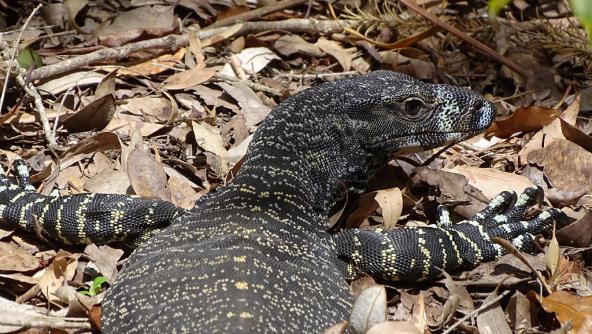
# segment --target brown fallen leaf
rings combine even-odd
[[[557,231],[557,238],[560,244],[565,246],[578,247],[588,247],[592,238],[592,212],[587,212],[583,217],[572,223],[564,227]]]
[[[35,257],[31,255],[22,249],[15,247],[8,243],[0,242],[0,271],[9,271],[24,272],[34,270],[40,267],[40,261]]]
[[[496,302],[491,305],[478,314],[477,319],[477,325],[480,334],[512,334],[512,331],[506,320],[506,316],[504,312],[500,307],[499,302]],[[484,301],[483,304],[489,303],[499,296],[496,288]]]
[[[123,250],[110,247],[107,245],[103,245],[98,247],[94,244],[91,244],[84,248],[84,253],[91,259],[98,269],[101,274],[105,277],[108,283],[112,284],[117,277],[118,272],[116,266],[119,259],[120,259],[124,252]]]
[[[419,167],[414,169],[422,181],[426,182],[431,186],[438,187],[440,194],[438,202],[443,204],[447,203],[461,203],[454,208],[454,211],[466,217],[472,216],[483,209],[491,200],[487,197],[478,189],[469,184],[467,179],[464,175],[442,170],[434,170],[427,167]]]
[[[281,60],[274,52],[269,49],[265,47],[253,47],[251,48],[247,48],[243,50],[239,53],[235,55],[240,61],[240,66],[246,73],[250,74],[254,74],[258,73],[262,70],[273,60]],[[220,73],[226,75],[235,77],[236,75],[229,64],[226,64]]]
[[[97,30],[97,36],[102,45],[109,46],[119,46],[136,39],[144,34],[152,36],[162,36],[173,32],[178,26],[178,22],[174,14],[175,6],[162,6],[157,5],[153,6],[143,6],[119,13],[111,23],[103,25]]]
[[[96,67],[109,71],[118,69],[117,76],[150,76],[158,74],[168,70],[178,64],[183,58],[187,48],[181,48],[173,54],[165,54],[157,57],[128,67],[122,68],[119,66],[105,65]]]
[[[162,84],[161,88],[165,90],[181,90],[198,85],[207,81],[213,77],[216,72],[213,68],[196,68],[198,67],[181,72],[177,73],[167,78]]]
[[[172,114],[172,108],[171,103],[168,99],[161,97],[146,96],[144,97],[130,98],[126,100],[126,104],[121,106],[121,110],[136,115],[143,116],[146,121],[154,123],[168,121]]]
[[[69,74],[60,76],[40,84],[37,88],[42,93],[46,92],[52,95],[58,95],[74,87],[83,87],[100,83],[106,75],[92,71],[77,71]]]
[[[167,201],[171,201],[171,194],[169,189],[165,172],[161,163],[157,161],[149,151],[142,148],[134,148],[130,153],[127,160],[127,174],[135,193],[141,197],[161,199]]]
[[[402,321],[389,321],[385,322],[372,326],[365,334],[391,334],[395,333],[400,334],[422,334],[422,332],[417,329],[414,325],[408,322]]]
[[[382,208],[385,228],[394,228],[401,214],[403,206],[403,202],[401,192],[398,188],[390,188],[392,189],[387,189],[375,191],[364,194],[359,198],[357,208],[347,217],[346,224],[348,228],[358,227],[373,213],[380,207]]]
[[[296,53],[307,56],[317,57],[321,57],[325,55],[325,54],[318,46],[308,42],[301,37],[297,35],[283,35],[274,42],[274,48],[284,56],[289,56]]]
[[[554,313],[562,326],[566,326],[570,322],[573,328],[568,333],[575,334],[587,334],[592,332],[592,296],[584,297],[578,296],[565,291],[557,291],[550,295],[542,298],[541,303],[546,312]]]
[[[92,136],[81,141],[67,150],[61,155],[61,159],[65,159],[72,156],[80,154],[85,154],[97,152],[101,152],[113,149],[121,149],[121,142],[116,134],[109,132],[101,132]]]
[[[525,331],[533,326],[531,311],[531,305],[528,299],[525,295],[518,291],[517,290],[510,299],[505,311],[507,315],[508,314],[511,325],[515,333]]]
[[[528,159],[531,163],[535,163],[539,166],[543,167],[544,173],[552,185],[564,193],[568,193],[572,194],[571,198],[566,198],[567,201],[575,201],[585,194],[592,190],[592,166],[589,161],[592,161],[592,154],[580,146],[564,139],[556,139],[542,149],[531,151],[528,155]]]
[[[236,82],[231,84],[223,82],[216,84],[221,87],[228,94],[237,101],[240,107],[240,113],[244,115],[245,119],[245,125],[247,129],[259,123],[268,115],[271,110],[271,108],[262,103],[261,99],[255,94],[251,88],[241,83]]]
[[[60,251],[49,266],[43,270],[38,284],[41,292],[50,303],[59,303],[60,299],[54,294],[67,280],[73,280],[78,263],[78,259],[81,254],[69,254],[66,252]]]
[[[219,160],[220,170],[216,171],[217,175],[225,176],[228,171],[228,164],[227,159],[228,153],[223,144],[223,139],[219,133],[219,128],[213,127],[206,123],[202,123],[192,122],[193,133],[197,143],[200,147],[206,151],[213,153]]]
[[[559,117],[559,112],[555,109],[536,106],[531,106],[529,107],[520,107],[516,109],[512,115],[505,119],[494,121],[485,133],[485,137],[489,139],[493,136],[500,138],[508,138],[513,134],[519,132],[527,132],[540,130],[544,126],[549,124],[554,120]]]
[[[398,188],[392,188],[390,189],[380,190],[376,192],[374,199],[382,210],[382,215],[384,219],[384,225],[385,229],[391,229],[395,228],[396,224],[400,217],[402,212],[403,206],[403,200],[401,190]]]
[[[535,186],[527,177],[512,173],[504,172],[494,168],[481,168],[465,165],[459,165],[447,171],[455,172],[464,175],[467,179],[469,184],[482,192],[487,198],[491,199],[503,191],[514,191],[517,193],[521,193],[525,188]]]
[[[84,189],[89,192],[95,193],[114,194],[127,194],[131,185],[127,173],[120,170],[103,170],[96,175],[90,178],[84,185]]]
[[[112,94],[108,94],[92,102],[79,110],[62,121],[62,125],[71,132],[81,132],[95,130],[102,130],[109,124],[115,112],[115,99]]]
[[[334,41],[322,37],[320,37],[315,45],[319,47],[323,51],[335,58],[339,64],[340,64],[344,71],[348,71],[351,69],[352,61],[352,56],[338,43]]]

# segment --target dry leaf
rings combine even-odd
[[[95,85],[99,83],[104,79],[106,75],[92,71],[80,71],[68,74],[59,76],[36,87],[41,93],[46,92],[52,95],[58,95],[73,87],[84,87],[90,85]]]
[[[248,129],[259,123],[268,115],[271,110],[271,108],[262,103],[258,96],[254,93],[252,89],[241,83],[234,83],[230,84],[223,82],[217,84],[227,93],[238,102],[240,109],[240,113],[244,115],[245,119],[245,125]]]
[[[373,326],[365,333],[368,334],[424,334],[417,329],[414,325],[408,322],[402,321],[388,321]]]
[[[90,178],[84,185],[84,189],[88,191],[93,193],[116,194],[126,194],[131,185],[127,173],[119,170],[103,170],[93,177]]]
[[[85,7],[86,7],[89,1],[87,0],[67,0],[63,2],[65,6],[67,11],[67,15],[68,23],[74,27],[78,30],[82,31],[82,29],[77,24],[75,19],[78,13]]]
[[[97,31],[97,36],[102,45],[109,46],[119,46],[136,39],[143,35],[158,36],[163,36],[173,32],[178,27],[178,22],[174,14],[175,6],[162,6],[156,5],[154,6],[143,6],[126,11],[121,12],[110,24],[102,25]]]
[[[108,132],[101,132],[83,140],[75,145],[71,147],[67,150],[61,155],[61,159],[65,159],[76,155],[107,151],[108,150],[117,149],[121,149],[121,142],[116,134]]]
[[[548,247],[545,252],[545,261],[547,269],[550,273],[552,277],[555,275],[559,262],[561,256],[561,252],[559,246],[556,236],[555,229],[554,227],[551,240]]]
[[[512,334],[512,331],[508,324],[506,320],[506,316],[504,312],[501,308],[498,301],[478,314],[477,319],[477,325],[480,334]],[[497,289],[489,295],[482,303],[489,303],[498,296]]]
[[[156,123],[157,122],[165,122],[169,120],[172,115],[172,109],[170,100],[160,97],[150,97],[146,96],[146,97],[131,98],[127,99],[127,103],[121,107],[122,109],[132,114],[142,116],[148,122]]]
[[[39,280],[39,287],[41,292],[47,300],[53,303],[59,303],[59,298],[53,294],[68,280],[71,280],[74,276],[78,263],[78,256],[68,255],[60,255],[58,254],[49,266],[35,276],[40,275]]]
[[[242,50],[236,57],[240,60],[242,69],[249,74],[255,74],[259,72],[265,68],[272,60],[281,60],[278,56],[269,49],[265,47],[254,47]],[[220,72],[222,74],[234,77],[236,76],[230,65],[231,64],[226,64]]]
[[[104,129],[112,119],[115,112],[115,99],[112,94],[108,94],[92,102],[75,113],[62,120],[62,125],[71,132],[81,132]]]
[[[213,68],[194,68],[177,73],[167,78],[162,84],[161,88],[165,90],[180,90],[195,86],[205,82],[212,78],[216,72]]]
[[[339,64],[340,64],[344,71],[348,71],[351,69],[352,59],[351,55],[338,43],[334,41],[322,37],[318,39],[316,44],[320,49],[335,58]]]
[[[166,174],[161,163],[156,160],[149,151],[139,148],[134,148],[130,153],[127,160],[127,174],[135,193],[141,197],[162,199],[171,202],[171,195],[168,186]]]
[[[356,300],[353,306],[350,318],[350,325],[351,329],[354,334],[362,334],[369,330],[373,326],[382,323],[386,321],[386,293],[384,285],[375,285],[363,291]]]
[[[522,193],[524,189],[535,186],[527,177],[520,175],[501,171],[494,168],[481,168],[465,165],[461,165],[450,169],[442,169],[444,170],[461,174],[467,178],[469,184],[482,192],[487,198],[491,199],[503,191],[514,191],[517,193]]]
[[[575,334],[587,334],[592,332],[592,296],[584,297],[574,295],[566,291],[557,291],[547,297],[543,297],[541,301],[542,306],[546,311],[555,313],[562,326],[566,326],[570,322],[572,325],[572,330],[568,333]]]
[[[523,294],[518,291],[517,290],[511,298],[506,310],[515,333],[524,332],[528,329],[532,328],[531,305],[527,297]]]
[[[104,276],[109,284],[113,283],[117,277],[118,270],[116,266],[119,259],[120,259],[124,252],[123,250],[119,249],[112,248],[106,245],[103,245],[98,247],[94,244],[90,244],[84,249],[84,253],[92,260],[98,269],[100,273]]]
[[[536,131],[551,123],[554,120],[559,117],[559,113],[556,109],[534,106],[529,107],[520,107],[516,109],[512,115],[505,119],[494,121],[485,133],[485,138],[490,138],[493,136],[500,138],[508,138],[513,134],[519,132],[525,132]]]
[[[237,24],[230,26],[222,32],[218,34],[208,38],[201,40],[201,45],[202,47],[206,47],[220,42],[228,39],[237,33],[242,29],[243,25],[242,23],[237,23]]]
[[[399,188],[392,188],[390,189],[380,190],[376,192],[376,194],[374,198],[382,210],[382,214],[384,221],[385,229],[391,229],[395,228],[397,222],[402,212],[403,206],[403,201],[401,192]]]
[[[547,177],[552,185],[565,193],[571,193],[573,196],[567,201],[573,201],[592,190],[592,166],[589,161],[592,161],[592,154],[583,148],[565,139],[556,139],[542,149],[531,151],[528,155],[528,160],[544,168],[544,173]]]
[[[228,164],[226,158],[228,153],[223,144],[223,140],[221,136],[218,132],[218,129],[209,125],[206,123],[201,124],[196,122],[192,122],[192,126],[194,135],[197,143],[201,148],[216,155],[220,161],[221,170],[219,171],[219,175],[225,175],[228,170]]]
[[[108,71],[119,69],[117,75],[136,76],[150,76],[158,74],[168,70],[178,64],[184,57],[186,50],[185,48],[181,48],[174,54],[169,54],[161,55],[155,58],[125,68],[121,68],[121,66],[115,66],[109,65],[99,66],[97,67]]]
[[[588,247],[592,238],[592,212],[587,212],[583,217],[567,226],[564,227],[557,231],[556,235],[559,242],[562,245],[574,247]]]
[[[274,48],[284,56],[289,56],[296,53],[301,54],[307,56],[317,57],[321,57],[325,55],[325,54],[318,46],[308,42],[301,37],[297,35],[290,35],[286,34],[277,39],[274,44]]]
[[[0,242],[0,271],[11,271],[24,272],[34,270],[40,267],[40,263],[39,260],[22,249],[14,247],[8,243]]]

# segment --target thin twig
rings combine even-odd
[[[8,83],[8,79],[9,79],[12,68],[15,63],[15,59],[19,44],[23,34],[25,30],[31,19],[34,15],[43,5],[39,4],[31,13],[28,17],[23,26],[20,30],[18,37],[14,42],[11,56],[8,62],[4,84],[2,89],[2,93],[0,95],[0,111],[1,111],[3,104]]]
[[[463,317],[456,322],[445,330],[442,334],[448,334],[452,332],[455,328],[468,319],[476,315],[483,310],[498,302],[510,293],[510,292],[511,291],[508,290],[504,291],[499,295],[488,302],[486,304],[485,302],[478,308]]]
[[[511,60],[501,55],[481,42],[442,20],[433,14],[426,11],[419,6],[412,0],[400,0],[406,7],[422,16],[433,24],[442,28],[464,41],[472,45],[491,58],[503,64],[524,78],[527,78],[527,72]]]
[[[16,77],[17,81],[30,96],[33,97],[34,102],[46,139],[48,143],[49,147],[53,147],[58,146],[54,135],[48,120],[42,98],[33,84],[31,82],[27,82],[20,73]]]
[[[501,246],[509,253],[513,255],[519,259],[523,263],[536,275],[541,284],[549,295],[552,293],[552,289],[548,284],[546,280],[542,275],[524,256],[511,242],[505,239],[497,237],[493,237],[492,240],[493,241]]]

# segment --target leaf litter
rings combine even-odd
[[[589,165],[592,149],[591,48],[582,29],[574,20],[566,1],[543,6],[535,1],[516,1],[509,4],[493,23],[483,19],[487,8],[480,3],[465,7],[435,0],[419,10],[389,2],[318,2],[261,15],[248,16],[257,9],[219,0],[181,1],[174,4],[163,0],[127,7],[114,2],[109,7],[86,1],[50,1],[23,32],[20,46],[39,54],[43,66],[29,70],[45,107],[45,118],[55,129],[43,127],[37,110],[19,85],[10,83],[0,117],[3,167],[8,170],[16,153],[25,158],[32,169],[32,180],[39,191],[48,195],[56,186],[61,195],[86,191],[161,197],[189,209],[202,196],[234,176],[254,130],[276,104],[293,94],[316,84],[380,68],[399,70],[422,79],[474,87],[496,103],[500,116],[484,136],[456,145],[434,157],[435,151],[399,157],[374,177],[366,194],[350,195],[339,205],[331,228],[391,228],[435,222],[435,204],[446,204],[457,219],[473,215],[499,192],[537,185],[545,190],[545,202],[562,209],[574,224],[557,228],[556,236],[537,237],[543,253],[510,255],[463,272],[446,274],[441,280],[419,284],[384,282],[362,277],[351,282],[357,299],[349,323],[336,324],[326,333],[342,333],[346,328],[361,333],[448,333],[453,327],[457,332],[494,333],[565,330],[570,333],[590,332],[592,280],[588,266],[592,233],[592,176]],[[73,247],[45,242],[17,231],[0,230],[0,332],[24,332],[27,327],[51,327],[70,332],[100,330],[100,302],[130,251],[118,245]],[[0,79],[6,76],[9,53],[32,6],[26,3],[18,13],[10,0],[0,5],[15,16],[0,19],[2,29]],[[135,46],[146,41],[154,44],[117,55],[91,58],[71,67],[66,60],[84,57],[111,46]],[[488,53],[465,37],[470,35],[487,44],[497,56],[487,59]],[[422,19],[431,15],[447,21],[445,25]],[[48,145],[48,130],[57,140],[57,145]],[[213,22],[227,22],[219,27],[207,27]],[[326,13],[344,21],[327,20]],[[181,39],[158,42],[167,36]],[[550,291],[540,291],[543,282]],[[461,31],[452,35],[451,26]]]

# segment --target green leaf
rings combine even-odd
[[[21,68],[28,69],[30,68],[33,63],[35,68],[40,67],[43,65],[41,57],[31,48],[30,47],[26,47],[20,51],[16,59],[19,64]]]
[[[93,281],[92,285],[89,290],[86,290],[79,292],[85,295],[94,296],[100,293],[102,284],[107,282],[106,278],[102,276],[97,276]]]
[[[502,9],[511,1],[509,0],[490,0],[488,4],[488,13],[490,18],[492,19],[496,17],[501,10]]]
[[[571,0],[570,3],[572,9],[574,13],[578,18],[584,27],[588,35],[588,39],[592,42],[592,1],[588,0]]]

